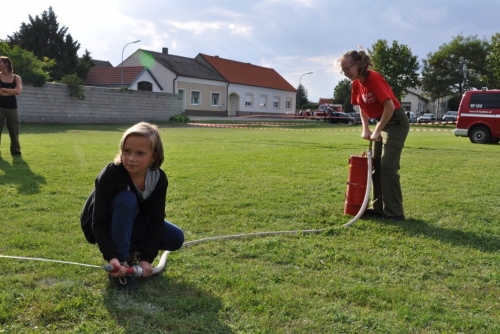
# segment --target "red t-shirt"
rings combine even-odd
[[[352,82],[351,103],[353,105],[359,105],[364,113],[370,118],[378,118],[382,116],[384,108],[383,102],[388,99],[392,100],[396,109],[400,108],[401,105],[395,96],[391,88],[381,74],[370,69],[366,78],[362,83],[357,79]]]

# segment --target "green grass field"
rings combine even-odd
[[[159,125],[167,154],[164,165],[170,184],[167,195],[167,218],[185,231],[186,241],[217,236],[267,231],[327,229],[325,233],[256,237],[204,243],[171,253],[165,271],[149,279],[140,279],[141,290],[137,293],[118,292],[110,288],[105,272],[98,268],[47,262],[0,258],[0,333],[500,333],[500,212],[499,145],[474,145],[466,138],[455,138],[450,127],[412,127],[403,152],[401,176],[407,221],[395,223],[380,219],[360,220],[350,228],[342,228],[352,217],[343,215],[349,155],[360,155],[369,145],[360,138],[360,126],[343,126],[307,121],[274,126],[255,124],[250,127],[216,128],[169,124]],[[0,255],[32,257],[99,265],[104,263],[98,248],[86,242],[79,227],[79,215],[97,174],[116,154],[122,133],[130,125],[51,125],[21,124],[22,159],[11,159],[7,131],[3,132],[0,165]]]

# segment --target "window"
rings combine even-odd
[[[140,81],[142,82],[138,82],[138,84],[137,89],[143,91],[152,91],[152,83],[145,81]]]
[[[212,106],[219,106],[220,97],[220,93],[212,93]]]
[[[471,94],[470,103],[469,107],[472,108],[483,108],[500,109],[500,94],[488,93],[473,93],[475,94]]]
[[[245,106],[252,107],[253,103],[253,94],[246,94],[245,101]]]
[[[292,100],[291,99],[287,99],[286,102],[285,108],[287,109],[291,109]]]
[[[401,107],[406,111],[411,111],[411,102],[401,102]]]
[[[273,106],[273,108],[280,108],[280,98],[278,97],[274,97]]]
[[[262,108],[266,108],[267,104],[267,96],[265,95],[261,95],[260,98],[260,102],[259,106]]]
[[[191,105],[200,105],[200,97],[201,93],[198,91],[192,91],[191,94]]]

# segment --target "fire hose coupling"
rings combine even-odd
[[[138,265],[132,265],[131,267],[127,267],[127,275],[130,275],[136,277],[141,277],[143,273],[143,269]],[[110,264],[105,264],[107,265],[102,266],[102,270],[103,268],[106,272],[113,273],[118,271],[118,269],[117,267]]]

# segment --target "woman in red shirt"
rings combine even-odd
[[[371,70],[373,65],[370,56],[364,51],[351,50],[347,52],[336,61],[345,76],[352,80],[351,103],[359,106],[362,123],[362,138],[373,141],[374,170],[372,179],[373,185],[373,194],[372,207],[366,210],[365,216],[382,216],[394,221],[405,220],[399,171],[400,167],[400,157],[409,129],[409,121],[400,103],[395,96],[391,88],[380,73]],[[374,118],[378,121],[373,131],[369,127],[369,120]]]

